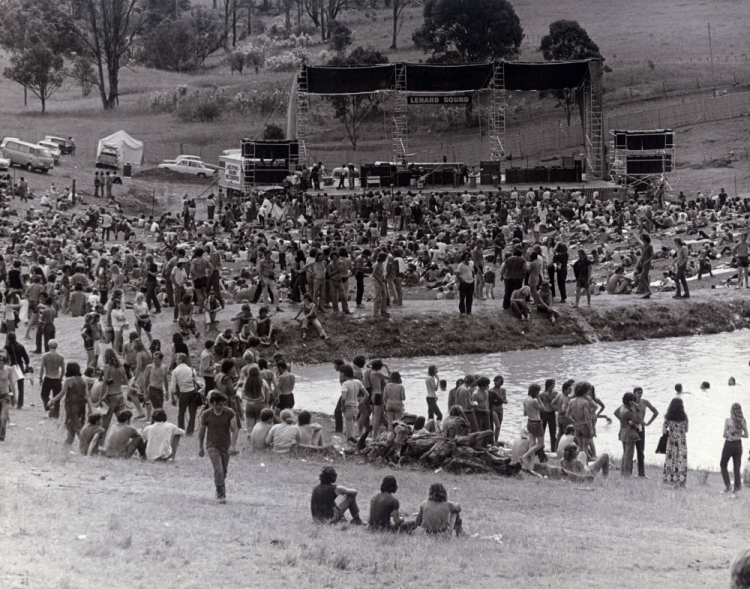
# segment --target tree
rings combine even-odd
[[[286,139],[286,134],[284,130],[278,125],[273,123],[268,123],[263,132],[263,140],[282,140]]]
[[[586,31],[577,21],[567,20],[559,20],[552,23],[549,28],[549,34],[544,36],[541,40],[539,48],[546,61],[561,61],[580,60],[594,58],[602,58],[598,45],[592,40]]]
[[[330,102],[334,109],[334,117],[342,122],[346,129],[348,137],[355,151],[357,149],[358,137],[358,126],[369,110],[376,107],[383,98],[378,94],[368,94],[370,95],[329,96],[325,99]],[[338,55],[331,59],[327,65],[338,67],[342,67],[362,65],[374,65],[388,63],[388,57],[376,50],[357,47],[348,56]]]
[[[552,23],[549,28],[549,34],[544,36],[541,40],[539,48],[545,60],[550,61],[566,61],[596,58],[603,59],[598,46],[590,37],[586,31],[577,21],[567,20],[559,20]],[[572,113],[575,107],[583,109],[583,98],[581,89],[569,89],[565,88],[540,93],[540,99],[550,95],[557,100],[556,108],[563,108],[566,117],[567,125],[570,126]]]
[[[74,79],[81,88],[83,97],[88,97],[91,92],[96,76],[92,62],[86,57],[81,57],[74,60],[73,69],[67,74]]]
[[[29,89],[40,99],[42,113],[46,112],[46,101],[61,87],[64,80],[64,62],[62,56],[56,54],[47,46],[41,44],[34,45],[23,51],[14,55],[10,61],[11,67],[4,69],[3,76]]]
[[[329,21],[329,36],[332,48],[336,51],[340,53],[344,52],[348,46],[352,43],[352,30],[344,24],[336,21]]]
[[[202,6],[198,6],[187,15],[175,20],[171,18],[165,20],[160,24],[144,39],[139,61],[147,66],[168,71],[189,72],[201,67],[208,56],[222,46],[224,41],[224,32],[222,19],[217,13]]]
[[[80,43],[94,63],[97,74],[96,86],[98,86],[103,107],[108,110],[115,108],[119,100],[119,76],[123,61],[131,50],[136,37],[142,30],[147,14],[142,5],[143,0],[59,0],[55,13],[61,15],[75,32]]]
[[[407,7],[412,4],[414,0],[392,0],[393,24],[393,32],[391,49],[397,49],[397,37],[403,23],[402,14]]]
[[[428,61],[434,63],[474,63],[505,59],[513,59],[518,56],[523,38],[523,29],[512,5],[508,0],[427,0],[423,8],[424,21],[423,26],[412,35],[416,47],[431,55]]]

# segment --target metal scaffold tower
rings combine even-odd
[[[407,104],[407,98],[406,94],[407,86],[406,68],[405,64],[395,64],[395,92],[393,95],[395,99],[395,104],[392,121],[392,148],[394,161],[401,161],[407,154],[408,131]]]
[[[297,101],[298,106],[297,111],[297,132],[299,143],[299,152],[301,157],[307,157],[305,141],[308,135],[309,111],[308,79],[307,66],[303,66],[299,73],[297,81]]]
[[[506,95],[504,73],[504,62],[494,63],[493,74],[490,84],[490,101],[489,124],[491,147],[491,161],[499,161],[503,159],[504,155],[504,149],[503,142],[505,138]]]
[[[590,76],[583,88],[584,96],[585,120],[585,149],[586,171],[590,176],[597,178],[603,178],[604,174],[603,149],[603,121],[601,61],[593,61],[590,65]]]

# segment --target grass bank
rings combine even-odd
[[[720,333],[750,327],[750,301],[736,294],[733,289],[711,290],[694,290],[691,300],[672,300],[673,292],[657,293],[649,301],[633,296],[600,295],[592,298],[592,307],[573,308],[567,305],[556,305],[562,316],[553,326],[546,316],[533,312],[530,323],[523,323],[514,315],[502,309],[502,300],[475,301],[472,316],[461,316],[458,311],[458,301],[424,301],[406,300],[401,308],[389,308],[390,318],[373,318],[370,306],[344,321],[331,314],[324,315],[322,320],[330,340],[324,343],[311,332],[306,348],[302,345],[299,328],[287,311],[276,316],[284,329],[280,344],[287,358],[293,361],[310,363],[327,362],[337,357],[350,358],[358,354],[370,357],[404,357],[488,353],[588,344],[600,341],[609,342]]]
[[[459,476],[403,468],[396,470],[335,458],[340,483],[358,489],[363,518],[367,517],[369,501],[387,473],[397,476],[402,513],[412,518],[432,482],[443,482],[451,499],[460,503],[468,537],[446,541],[417,534],[412,536],[378,535],[349,525],[321,526],[310,521],[309,496],[324,459],[251,454],[240,437],[241,456],[230,459],[227,506],[214,504],[210,461],[198,458],[195,438],[183,439],[175,464],[155,464],[74,456],[61,443],[65,433],[49,420],[40,421],[41,409],[11,413],[15,425],[2,449],[0,544],[4,555],[0,575],[0,587],[85,588],[99,586],[105,577],[110,588],[169,587],[402,587],[431,586],[502,587],[727,587],[728,566],[748,538],[748,496],[731,499],[719,494],[722,484],[717,474],[690,472],[687,490],[675,491],[662,485],[658,468],[649,469],[650,480],[622,480],[617,472],[586,486],[547,480],[476,475]],[[490,538],[502,534],[502,544]]]

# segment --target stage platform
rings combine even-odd
[[[537,191],[541,185],[555,191],[558,186],[565,191],[572,190],[595,191],[619,189],[623,194],[626,189],[612,182],[598,179],[579,183],[563,183],[545,184],[521,183],[512,185],[502,184],[498,187],[491,185],[485,185],[479,184],[474,188],[467,184],[459,187],[447,186],[431,186],[420,189],[413,187],[393,187],[393,193],[399,192],[405,194],[410,191],[414,193],[421,192],[426,193],[435,192],[464,193],[495,192],[499,191],[506,192],[511,192],[515,186],[519,193],[526,193],[530,187]],[[325,186],[319,192],[345,194],[361,194],[363,189],[357,186],[353,189],[348,188],[338,189],[334,186]],[[390,191],[390,187],[372,187],[363,191],[367,192]],[[306,192],[314,192],[310,190]]]

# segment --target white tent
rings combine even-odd
[[[118,151],[118,164],[125,164],[140,165],[143,161],[143,153],[144,149],[143,142],[137,140],[133,138],[127,133],[122,130],[100,140],[98,144],[97,156],[100,154],[104,146],[113,147]]]

